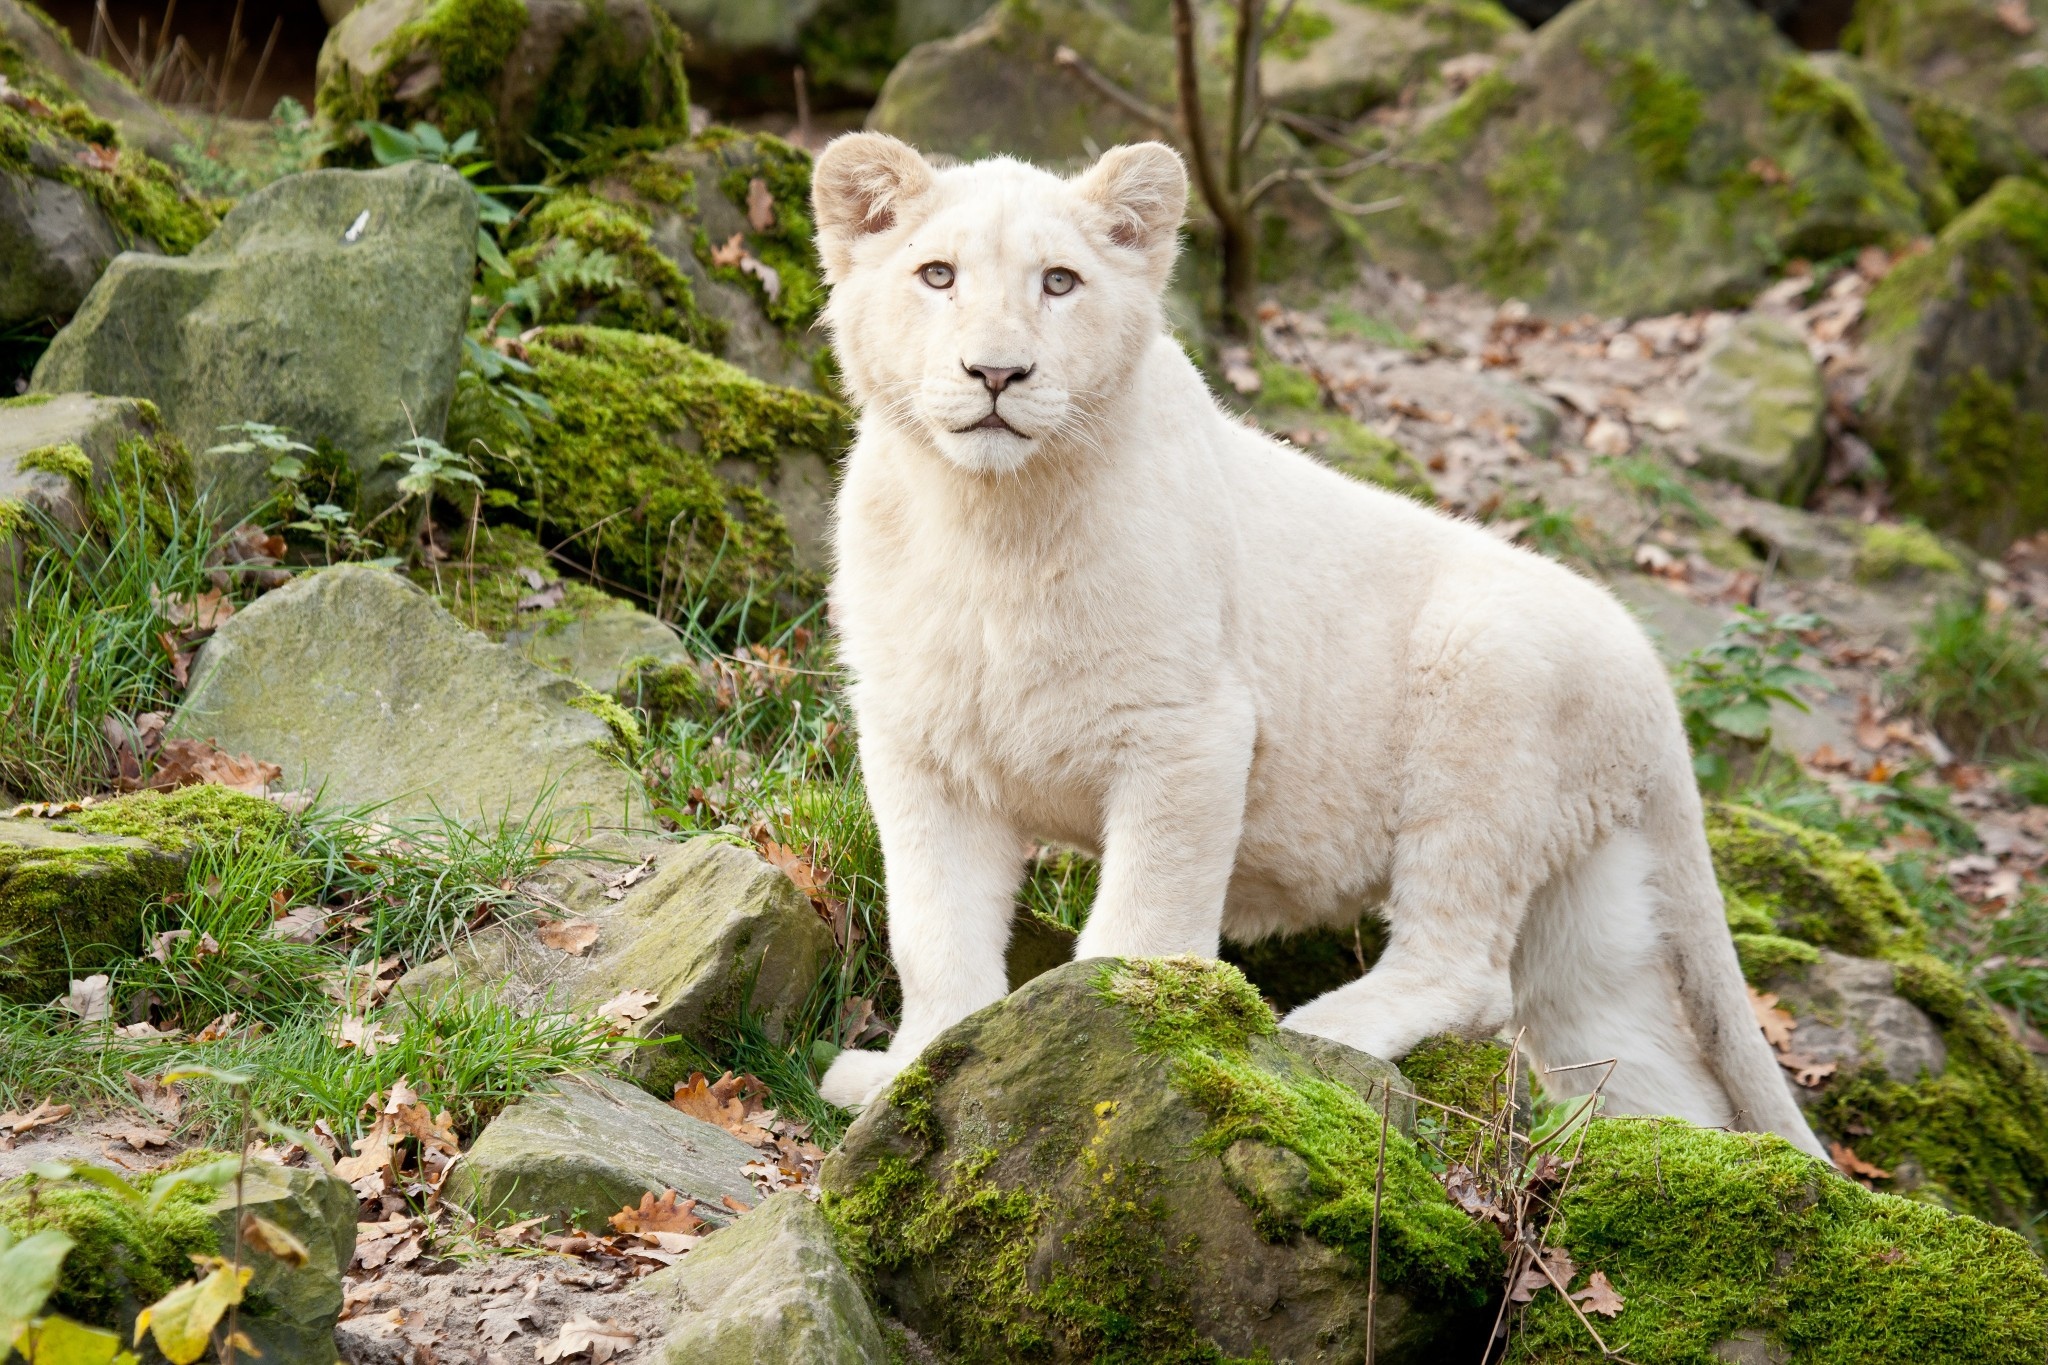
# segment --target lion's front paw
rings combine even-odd
[[[828,1101],[843,1108],[854,1110],[862,1109],[872,1102],[913,1058],[914,1054],[898,1054],[892,1051],[848,1051],[843,1052],[833,1061],[819,1085],[819,1094]]]

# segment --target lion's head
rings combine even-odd
[[[1070,181],[1006,157],[940,170],[895,138],[862,132],[834,140],[816,162],[812,187],[820,250],[832,294],[825,314],[850,392],[867,415],[924,440],[961,468],[992,473],[1015,469],[1048,445],[1086,439],[1090,419],[1128,383],[1132,369],[1162,328],[1161,297],[1173,263],[1188,184],[1179,155],[1159,142],[1117,147]]]

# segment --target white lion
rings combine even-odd
[[[1005,948],[1029,842],[1046,839],[1101,856],[1101,884],[1078,956],[1215,955],[1220,941],[1352,923],[1369,906],[1385,915],[1389,946],[1370,973],[1295,1010],[1284,1023],[1393,1060],[1437,1032],[1481,1036],[1517,1026],[1547,1068],[1614,1058],[1610,1108],[1776,1132],[1820,1155],[1755,1024],[1725,924],[1682,727],[1663,668],[1637,625],[1605,591],[1564,568],[1399,496],[1351,481],[1223,413],[1163,324],[1161,300],[1185,207],[1186,177],[1176,152],[1158,143],[1116,148],[1072,181],[1006,158],[938,170],[898,140],[858,133],[833,141],[814,168],[815,221],[831,296],[826,317],[861,424],[838,497],[833,617],[851,674],[863,765],[886,859],[890,947],[904,987],[904,1018],[889,1050],[843,1052],[821,1086],[835,1103],[864,1105],[945,1028],[1005,994]],[[1552,1090],[1587,1089],[1599,1070],[1553,1072]]]

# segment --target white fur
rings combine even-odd
[[[1662,666],[1633,620],[1601,587],[1472,526],[1337,474],[1221,412],[1160,318],[1186,187],[1178,157],[1159,144],[1116,149],[1072,182],[1004,158],[940,171],[892,139],[862,133],[834,142],[817,164],[815,204],[832,296],[826,317],[862,421],[840,493],[832,615],[853,679],[862,758],[886,858],[891,946],[906,1002],[890,1051],[842,1054],[822,1086],[836,1103],[864,1104],[943,1029],[1005,993],[1004,950],[1028,841],[1064,842],[1102,857],[1102,882],[1078,956],[1215,954],[1221,940],[1346,924],[1379,905],[1390,945],[1371,973],[1296,1010],[1286,1023],[1392,1059],[1435,1032],[1481,1035],[1520,1025],[1547,1067],[1615,1057],[1614,1107],[1776,1131],[1818,1154],[1749,1011],[1710,864],[1685,739]],[[1036,367],[994,398],[967,366]],[[1062,298],[1040,287],[1049,268],[1074,270],[1083,282]],[[933,261],[953,267],[951,286],[934,290],[918,272]],[[1554,1074],[1553,1089],[1589,1088],[1594,1071]],[[972,429],[994,404],[1015,431]]]

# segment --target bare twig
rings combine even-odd
[[[1405,202],[1405,196],[1395,196],[1363,204],[1359,204],[1337,198],[1313,179],[1306,179],[1301,182],[1310,193],[1328,207],[1353,216],[1368,216],[1398,208]]]
[[[1098,69],[1072,48],[1063,44],[1055,50],[1054,59],[1056,64],[1076,75],[1098,93],[1141,120],[1166,133],[1171,133],[1175,126],[1175,115],[1151,104]]]
[[[275,21],[253,74],[237,111],[238,117],[248,117],[250,99],[254,97],[261,83],[281,34],[283,19],[281,14]]]

